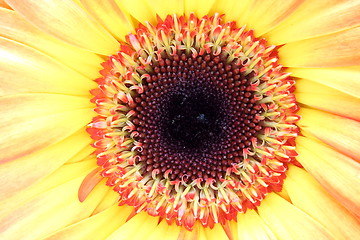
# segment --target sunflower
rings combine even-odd
[[[0,163],[0,238],[5,239],[284,239],[356,239],[360,234],[360,159],[359,155],[360,137],[360,1],[250,0],[198,0],[131,0],[78,0],[0,0],[0,100],[1,110]]]

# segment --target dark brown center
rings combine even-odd
[[[183,53],[169,58],[161,59],[150,74],[151,78],[143,82],[144,92],[136,97],[135,115],[133,121],[139,134],[135,139],[142,144],[142,150],[138,153],[140,157],[139,161],[143,162],[142,174],[150,173],[156,169],[162,175],[171,170],[169,176],[171,180],[182,180],[187,182],[200,178],[206,179],[210,178],[219,179],[225,176],[226,170],[234,164],[242,161],[243,149],[252,147],[251,139],[259,134],[263,129],[261,122],[255,117],[263,112],[261,106],[257,104],[250,86],[250,79],[255,75],[251,73],[245,76],[240,70],[240,66],[233,64],[228,64],[218,56],[214,56],[210,54],[193,58]]]

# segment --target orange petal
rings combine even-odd
[[[12,8],[4,1],[6,0],[0,0],[0,7],[10,9]]]
[[[120,10],[120,9],[114,0],[105,0],[101,1],[87,0],[80,0],[85,9],[100,23],[116,38],[123,41],[125,40],[125,35],[129,34],[129,33],[135,31],[131,21],[130,17],[126,15],[126,12]],[[159,5],[154,4],[158,7]]]
[[[284,183],[284,188],[286,188],[289,193],[294,205],[308,214],[320,223],[338,239],[356,239],[357,236],[360,236],[360,226],[355,217],[351,215],[349,211],[348,211],[326,192],[312,176],[304,170],[292,165],[291,165],[286,173],[287,177]],[[337,220],[341,219],[341,221]]]
[[[314,136],[319,139],[323,142],[333,147],[338,151],[359,161],[360,161],[359,149],[360,143],[360,123],[356,121],[320,111],[319,111],[302,107],[298,113],[302,117],[298,124],[300,128],[310,133]]]
[[[78,173],[80,177],[41,194],[15,209],[11,210],[10,214],[5,216],[1,216],[0,222],[2,223],[0,227],[0,238],[5,239],[23,239],[27,237],[31,234],[31,238],[36,239],[40,239],[60,229],[89,217],[102,198],[103,194],[109,189],[106,185],[97,186],[90,196],[81,204],[77,199],[77,194],[78,188],[84,176]]]
[[[360,66],[353,66],[349,67],[324,68],[289,68],[288,71],[292,73],[292,76],[309,79],[316,82],[333,88],[353,96],[360,98]]]
[[[315,140],[313,140],[308,137],[298,137],[296,141],[299,155],[297,159],[305,168],[327,191],[330,194],[336,199],[345,207],[355,214],[359,216],[360,212],[360,179],[359,175],[360,169],[360,164],[354,161],[350,158]]]
[[[9,97],[0,98],[0,112],[2,119],[0,125],[0,129],[2,133],[0,137],[0,153],[1,151],[0,162],[10,161],[20,157],[23,157],[48,146],[56,143],[68,137],[88,124],[94,115],[93,111],[85,105],[83,109],[76,109],[77,101],[77,97],[73,97],[62,95],[40,94],[29,94],[25,95],[16,95]],[[65,104],[67,103],[75,103],[74,107]],[[64,100],[64,103],[60,101],[56,103],[56,100]],[[29,102],[22,101],[29,99]],[[78,97],[82,100],[87,99]]]
[[[67,67],[48,56],[34,49],[22,44],[6,39],[0,37],[0,86],[0,96],[11,94],[26,92],[48,92],[68,94],[79,95],[89,95],[88,91],[96,87],[95,83],[89,79]]]
[[[360,3],[357,1],[345,1],[331,0],[329,1],[307,1],[291,15],[282,24],[272,31],[267,36],[272,44],[280,45],[286,43],[321,36],[345,30],[360,25]]]
[[[278,239],[290,240],[292,239],[296,240],[301,239],[322,239],[326,240],[330,239],[334,239],[332,235],[320,224],[311,217],[287,201],[283,199],[275,193],[270,193],[262,202],[258,209],[259,214],[264,220]]]
[[[297,101],[308,106],[325,111],[356,120],[360,121],[360,99],[343,93],[337,90],[315,82],[305,79],[301,79],[296,81],[296,89],[295,93]]]
[[[344,31],[315,38],[288,43],[279,49],[279,54],[280,62],[286,67],[340,67],[357,65],[360,61],[360,43],[358,40],[360,33],[360,27],[356,27]]]
[[[7,0],[6,2],[17,12],[23,16],[28,21],[45,32],[63,41],[83,49],[85,49],[99,54],[108,55],[115,54],[119,46],[118,42],[81,8],[75,3],[70,0],[64,0],[60,1],[52,0]]]
[[[74,47],[56,39],[41,31],[27,22],[15,12],[5,9],[0,9],[0,34],[4,37],[24,44],[32,47],[60,61],[60,62],[92,79],[99,77],[99,70],[101,70],[100,64],[104,60],[93,53]]]
[[[96,185],[100,183],[103,178],[100,174],[100,173],[102,169],[103,168],[99,167],[95,169],[86,176],[82,182],[79,188],[78,195],[79,201],[82,202],[85,200],[90,193],[95,187]]]
[[[0,185],[0,190],[1,194],[0,199],[5,199],[21,190],[26,188],[43,178],[44,178],[53,172],[65,163],[69,159],[86,145],[90,144],[91,141],[85,132],[79,132],[59,143],[51,146],[35,153],[29,155],[4,164],[0,165],[0,181],[8,183]]]
[[[51,239],[55,240],[60,239],[74,240],[83,239],[104,239],[112,233],[118,228],[124,224],[127,218],[133,209],[132,207],[126,206],[118,206],[116,205],[98,214],[92,216],[58,231],[44,238],[49,240]]]

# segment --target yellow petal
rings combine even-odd
[[[327,191],[330,194],[336,199],[345,207],[355,214],[359,215],[360,211],[360,174],[359,176],[360,168],[360,164],[354,161],[350,158],[315,140],[313,140],[308,137],[298,137],[296,141],[299,155],[297,159],[304,167]]]
[[[77,223],[76,223],[58,231],[45,238],[49,240],[52,239],[54,240],[59,239],[75,240],[82,239],[104,239],[110,235],[114,231],[122,225],[124,224],[127,218],[133,209],[127,206],[118,206],[116,205],[112,207]]]
[[[147,0],[148,5],[153,9],[153,11],[163,19],[168,15],[178,14],[176,15],[179,16],[180,16],[184,14],[184,0]]]
[[[115,0],[115,1],[124,12],[129,14],[132,16],[141,23],[143,24],[146,22],[155,23],[156,12],[149,6],[146,0],[135,0],[127,1],[119,0]]]
[[[80,0],[85,9],[100,23],[117,39],[120,40],[125,41],[125,35],[129,34],[129,33],[134,31],[134,26],[133,28],[132,22],[129,16],[125,12],[121,11],[117,4],[116,4],[114,0],[105,0],[101,1],[87,0]]]
[[[284,21],[284,24],[269,33],[268,37],[272,43],[278,45],[299,40],[306,39],[337,32],[360,25],[360,3],[357,1],[344,1],[332,0],[330,1],[308,1]]]
[[[81,204],[77,199],[77,193],[78,187],[83,178],[82,174],[78,174],[80,177],[41,194],[15,209],[8,215],[1,217],[0,222],[2,223],[0,227],[0,238],[5,239],[23,239],[27,237],[31,234],[31,238],[35,239],[39,239],[56,231],[90,216],[93,211],[101,199],[103,193],[108,190],[108,187],[102,186],[96,187],[89,198]]]
[[[65,65],[79,72],[92,79],[99,77],[99,70],[101,70],[100,64],[104,60],[93,53],[74,47],[52,37],[36,28],[27,22],[15,12],[5,9],[0,9],[0,35],[4,37],[24,44],[32,47],[56,59]]]
[[[22,44],[6,39],[0,37],[0,96],[25,92],[47,92],[80,95],[90,95],[88,91],[96,87],[96,83],[95,83],[86,77],[76,72],[48,56],[34,49]]]
[[[289,68],[288,71],[292,73],[292,76],[309,79],[318,83],[334,88],[338,90],[356,97],[360,99],[360,66],[352,66],[350,67],[323,68]]]
[[[61,166],[70,158],[79,151],[86,145],[90,144],[91,140],[85,131],[77,133],[58,143],[29,155],[1,165],[0,170],[0,182],[7,182],[7,184],[0,184],[0,190],[1,194],[0,199],[5,199],[51,174],[53,172]]]
[[[72,180],[79,177],[79,173],[85,173],[90,171],[96,167],[96,159],[90,159],[90,160],[77,163],[69,164],[64,165],[60,167],[54,172],[48,176],[42,179],[36,183],[24,189],[20,190],[14,195],[5,199],[0,202],[0,216],[4,216],[10,212],[17,207],[23,204],[33,198],[47,191]]]
[[[286,1],[268,0],[253,0],[248,6],[247,11],[246,9],[247,16],[245,19],[245,24],[250,28],[255,30],[255,35],[260,36],[274,28],[283,21],[287,19],[287,17],[293,13],[305,0],[290,0]]]
[[[238,213],[237,220],[238,235],[238,239],[247,240],[276,240],[276,238],[269,228],[264,222],[255,210],[248,210],[245,214],[241,213]]]
[[[319,111],[302,107],[298,113],[301,117],[300,122],[299,120],[298,124],[300,128],[310,133],[317,138],[336,149],[338,151],[359,161],[360,161],[359,149],[360,143],[360,123],[356,121],[320,111]]]
[[[334,239],[332,235],[320,224],[311,217],[282,198],[274,193],[270,193],[262,202],[258,209],[260,217],[263,218],[266,223],[278,239],[290,240],[292,239],[296,240],[303,239],[321,239],[325,240]]]
[[[63,41],[83,49],[85,49],[99,54],[108,55],[115,54],[119,46],[118,42],[81,8],[76,4],[70,0],[64,0],[60,1],[52,0],[7,0],[6,2],[17,12],[23,16],[28,21],[45,32]]]
[[[296,89],[295,93],[297,101],[308,106],[325,111],[356,120],[360,121],[360,98],[356,98],[352,96],[343,93],[337,90],[315,82],[305,79],[301,79],[296,81]]]
[[[102,200],[96,208],[93,213],[94,214],[96,214],[105,210],[114,205],[117,205],[119,198],[119,193],[115,192],[112,188],[109,187],[109,189],[107,193],[105,194],[104,195]],[[94,164],[96,161],[96,159],[94,159]]]
[[[304,170],[292,165],[291,165],[286,173],[287,177],[284,183],[284,186],[288,191],[294,205],[308,214],[324,226],[338,239],[356,239],[357,236],[360,236],[360,226],[356,219],[342,206],[325,191],[315,180],[311,175]],[[341,219],[341,221],[337,220]]]
[[[161,221],[159,225],[157,225],[153,231],[147,239],[145,235],[144,238],[144,239],[151,240],[156,240],[161,239],[165,237],[166,240],[177,240],[180,231],[180,227],[175,224],[172,224],[172,226],[169,226],[165,219]]]
[[[9,98],[3,99],[2,100],[0,112],[3,120],[0,124],[0,128],[2,133],[0,137],[0,150],[2,153],[0,157],[0,162],[10,161],[30,154],[34,152],[56,143],[68,137],[88,124],[94,115],[94,113],[91,108],[87,108],[75,110],[61,111],[57,113],[39,114],[39,116],[35,116],[31,113],[31,105],[24,104],[20,109],[29,108],[29,110],[23,112],[16,110],[11,111],[11,109],[5,107],[5,103],[11,104],[11,100],[9,103]],[[37,107],[44,106],[45,108],[54,107],[45,103],[43,105],[33,105]],[[44,103],[47,98],[43,98]]]
[[[151,233],[158,223],[158,217],[153,217],[142,211],[133,217],[109,236],[106,240],[132,240],[143,239],[144,236],[146,236]],[[138,230],[141,229],[141,231]]]
[[[357,65],[360,61],[360,43],[358,40],[360,33],[360,27],[356,27],[341,32],[315,38],[288,43],[279,49],[279,54],[280,62],[286,67],[340,67]]]
[[[221,225],[222,224],[215,224],[213,229],[207,228],[203,228],[207,240],[227,240],[229,239],[226,234],[224,230]]]
[[[184,0],[184,11],[187,15],[192,12],[193,12],[200,18],[208,14],[213,5],[215,4],[216,0],[199,0],[195,1],[191,0]]]
[[[250,5],[252,1],[250,0],[224,0],[220,1],[215,1],[211,10],[210,11],[211,16],[215,13],[225,14],[224,19],[226,21],[236,21],[239,27],[245,24],[246,24],[247,14],[248,5]]]

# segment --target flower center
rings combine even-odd
[[[98,115],[89,125],[88,131],[93,139],[101,176],[109,179],[106,183],[119,193],[120,203],[134,206],[137,212],[144,211],[190,229],[199,220],[202,225],[211,227],[216,223],[235,219],[238,213],[245,212],[247,208],[256,208],[269,191],[280,191],[287,167],[287,163],[295,161],[295,140],[298,130],[296,125],[298,108],[293,93],[293,82],[277,62],[276,46],[267,46],[265,40],[255,38],[252,31],[245,31],[245,27],[238,28],[235,22],[223,23],[219,14],[199,19],[192,13],[189,18],[168,16],[164,21],[159,19],[156,27],[150,24],[140,25],[135,34],[127,35],[127,43],[121,43],[119,52],[103,64],[102,78],[97,79],[99,87],[91,91]]]

